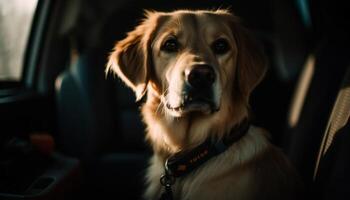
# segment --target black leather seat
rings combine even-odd
[[[143,132],[144,128],[141,122],[137,105],[134,104],[134,94],[116,81],[105,77],[103,63],[99,63],[96,59],[97,52],[80,55],[77,61],[67,70],[58,77],[57,95],[59,134],[56,138],[58,146],[63,153],[79,158],[83,161],[84,173],[86,182],[91,191],[95,191],[95,195],[102,195],[106,196],[117,193],[127,195],[133,199],[135,196],[140,194],[140,189],[142,185],[141,173],[145,167],[148,156],[143,140]],[[135,191],[121,190],[117,190],[113,187],[122,188],[136,188]],[[139,179],[139,183],[134,181]]]

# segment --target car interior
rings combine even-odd
[[[152,151],[144,138],[144,126],[134,94],[115,76],[105,74],[105,66],[116,41],[120,40],[140,22],[146,10],[169,11],[180,9],[206,9],[229,8],[255,36],[262,45],[268,60],[269,69],[263,81],[255,90],[251,98],[252,124],[266,128],[271,136],[271,142],[281,148],[297,169],[305,185],[305,199],[348,199],[350,195],[350,155],[350,69],[349,6],[342,2],[326,0],[268,0],[264,1],[246,0],[186,0],[163,1],[159,0],[142,1],[128,0],[117,1],[109,0],[39,0],[31,26],[30,36],[26,46],[21,81],[0,81],[0,199],[74,199],[78,198],[117,199],[141,199],[145,183],[144,174]]]

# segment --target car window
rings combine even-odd
[[[25,51],[27,42],[29,37],[30,29],[36,6],[37,6],[38,0],[0,0],[0,81],[20,81],[23,68],[23,64]]]

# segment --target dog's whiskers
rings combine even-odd
[[[161,100],[159,104],[156,109],[155,114],[164,114],[165,112],[164,106],[167,104],[167,100],[166,100],[165,96],[168,90],[168,87],[161,95]]]
[[[164,103],[161,101],[158,105],[155,111],[155,114],[162,114],[164,112],[163,105]]]

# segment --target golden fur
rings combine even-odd
[[[250,94],[263,77],[266,69],[263,55],[254,40],[245,28],[241,26],[237,17],[224,10],[211,11],[207,10],[192,11],[188,10],[181,10],[168,13],[160,12],[146,12],[146,18],[134,30],[128,33],[127,37],[117,43],[107,66],[107,71],[114,71],[135,93],[138,101],[146,94],[148,99],[142,106],[142,115],[147,127],[147,138],[153,148],[154,152],[147,175],[148,186],[145,195],[145,199],[158,199],[163,189],[160,184],[159,178],[164,171],[164,163],[167,157],[177,152],[189,150],[211,137],[219,139],[227,134],[244,119],[248,117],[249,101]],[[293,199],[296,193],[296,175],[286,159],[280,151],[268,142],[267,135],[259,128],[252,126],[244,137],[234,144],[225,152],[207,162],[197,170],[186,176],[178,179],[173,187],[174,199],[245,199]],[[199,64],[208,64],[213,67],[216,78],[213,88],[213,104],[217,107],[217,111],[213,112],[206,106],[202,106],[195,112],[184,108],[179,110],[169,109],[178,106],[183,99],[183,89],[186,82],[185,74]],[[229,51],[223,54],[214,54],[211,46],[218,38],[223,39],[229,43]],[[179,48],[174,52],[167,52],[161,49],[165,41],[174,36],[179,43]]]

